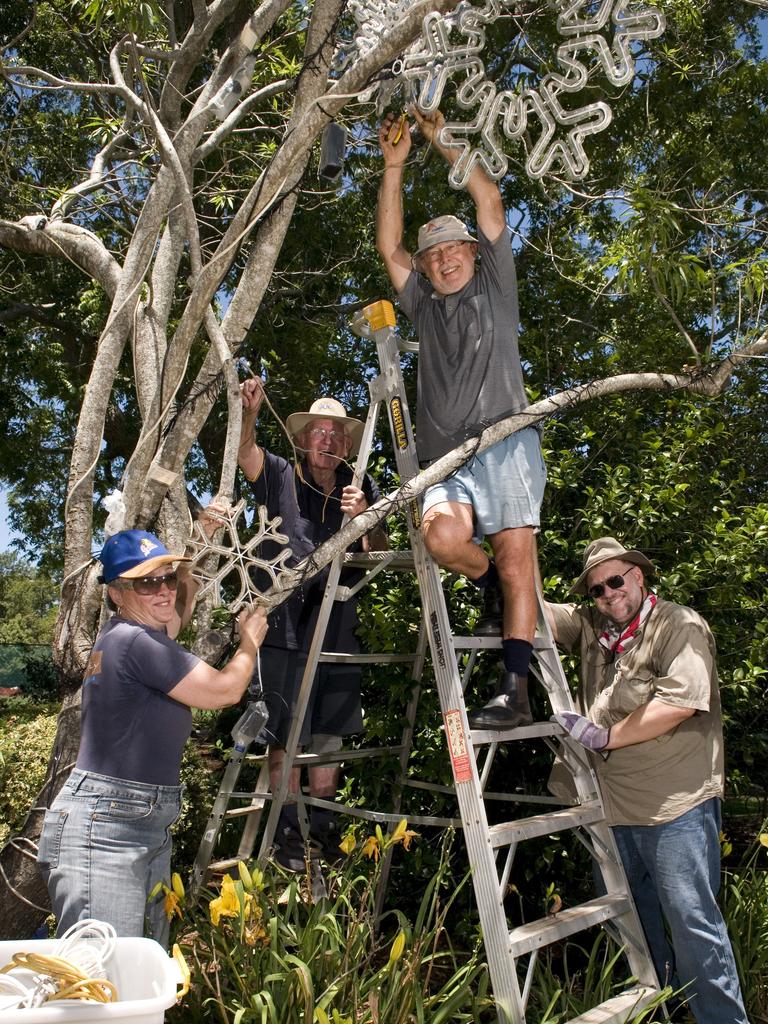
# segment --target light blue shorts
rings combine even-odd
[[[540,525],[540,512],[546,481],[546,469],[541,452],[540,435],[535,428],[529,427],[506,438],[472,459],[447,479],[427,489],[424,496],[423,513],[438,503],[453,502],[472,505],[475,521],[475,536],[477,540],[505,529]]]

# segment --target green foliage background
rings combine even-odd
[[[634,83],[613,93],[597,75],[581,99],[609,98],[615,117],[609,131],[589,139],[590,179],[573,190],[554,180],[533,182],[524,175],[522,150],[515,151],[503,187],[517,259],[521,310],[521,349],[532,399],[573,385],[631,371],[678,371],[700,352],[703,367],[765,330],[767,174],[762,142],[768,136],[766,14],[753,4],[728,0],[663,0],[668,29],[639,59]],[[588,540],[610,532],[644,551],[656,562],[658,593],[695,607],[711,623],[720,653],[730,803],[727,829],[737,826],[736,810],[763,806],[768,798],[766,713],[768,520],[765,361],[740,362],[732,386],[715,401],[676,393],[624,395],[568,409],[545,425],[544,441],[549,477],[539,546],[547,597],[564,600]],[[265,373],[267,391],[280,420],[325,392],[340,397],[354,415],[365,415],[374,359],[373,346],[350,333],[350,319],[363,304],[392,294],[374,247],[373,219],[380,168],[371,109],[349,107],[343,116],[351,138],[341,188],[318,181],[312,164],[273,281],[243,347],[250,366]],[[107,308],[104,294],[71,265],[1,251],[0,256],[0,375],[9,384],[0,391],[0,482],[10,489],[10,521],[48,579],[60,573],[65,491],[74,426]],[[120,114],[107,101],[46,91],[40,97],[7,88],[0,96],[1,218],[46,212],[87,164]],[[132,18],[158,25],[153,4],[77,4],[48,0],[24,45],[29,60],[79,80],[99,76],[104,55]],[[281,98],[251,132],[243,131],[199,170],[209,242],[225,227],[262,158],[276,143],[287,107]],[[412,578],[379,579],[362,601],[363,639],[370,650],[414,650],[418,629],[418,599]],[[52,721],[47,711],[36,723],[19,711],[0,742],[7,818],[13,829],[41,774]],[[501,83],[535,81],[553,67],[554,18],[529,18],[524,39],[509,18],[494,26],[490,71]],[[122,255],[154,165],[142,152],[120,182],[75,208],[74,221],[95,231]],[[543,906],[558,886],[564,894],[589,884],[586,864],[557,841],[544,841],[515,873],[522,914]],[[443,163],[421,146],[408,176],[405,241],[412,246],[419,223],[442,212],[474,218],[467,195],[449,192]],[[117,486],[140,429],[128,353],[109,409],[96,497]],[[410,684],[403,670],[370,669],[365,683],[366,743],[397,743]],[[193,786],[176,848],[180,867],[190,864],[217,779],[209,734],[202,747],[191,745],[184,779]],[[440,783],[450,779],[435,691],[426,679],[411,771]],[[18,615],[7,611],[11,590],[0,564],[1,629],[7,638],[40,637],[52,607],[32,603],[27,569],[13,570]],[[200,495],[215,490],[224,433],[224,402],[217,404],[187,465],[190,488]],[[297,73],[301,42],[300,9],[291,8],[286,35],[268,40],[254,85]],[[385,807],[391,798],[394,763],[374,772],[350,766],[345,774],[345,799],[368,807]],[[393,886],[406,902],[423,888],[440,859],[437,838],[428,834]],[[520,788],[543,787],[549,758],[534,745],[524,758],[507,754],[498,770]],[[462,579],[445,579],[455,629],[469,629],[477,613],[477,595]],[[383,491],[397,485],[388,439],[381,437],[375,466]],[[279,422],[265,413],[259,428],[263,442],[289,455]],[[473,701],[485,699],[496,668],[489,658],[473,677]],[[15,4],[0,29],[9,39],[26,24],[29,4]],[[449,804],[413,791],[407,809],[447,811]],[[388,525],[394,545],[408,545],[402,520]],[[474,922],[469,911],[457,926],[469,949]],[[413,362],[405,360],[412,411],[415,407]],[[245,248],[232,267],[230,287],[249,251]],[[212,52],[199,64],[199,82],[206,77]],[[177,4],[180,19],[191,17],[187,4]]]

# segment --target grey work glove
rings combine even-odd
[[[560,725],[576,740],[588,749],[597,752],[602,752],[610,741],[610,728],[604,728],[595,724],[585,717],[571,712],[553,714],[551,719]],[[601,755],[606,757],[608,753]]]

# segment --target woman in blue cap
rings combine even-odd
[[[86,667],[82,693],[81,737],[76,766],[45,817],[37,859],[49,891],[60,935],[77,920],[96,918],[110,922],[120,936],[142,936],[146,931],[165,946],[169,929],[162,898],[147,899],[158,882],[170,880],[171,828],[180,813],[181,791],[179,778],[182,750],[192,728],[191,707],[217,709],[237,703],[251,680],[257,651],[268,629],[263,608],[239,616],[240,646],[224,669],[217,671],[174,641],[191,616],[197,586],[184,563],[190,559],[170,553],[156,536],[139,530],[126,530],[109,537],[100,554],[109,605],[114,614],[100,631]]]

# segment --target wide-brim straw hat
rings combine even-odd
[[[583,558],[583,570],[570,590],[571,595],[586,595],[587,591],[586,581],[589,574],[595,567],[604,562],[611,560],[620,560],[638,566],[651,573],[655,572],[655,568],[652,562],[639,550],[626,548],[616,539],[612,537],[602,537],[591,542],[585,550]]]
[[[334,398],[328,397],[322,397],[313,402],[308,412],[301,412],[293,413],[287,417],[286,424],[288,432],[292,439],[296,438],[310,422],[316,419],[328,419],[342,424],[345,434],[352,440],[349,455],[355,455],[359,450],[364,430],[363,422],[347,415],[344,406]]]

